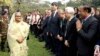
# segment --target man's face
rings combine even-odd
[[[63,12],[58,12],[58,14],[60,18],[64,18],[65,17],[65,13]]]
[[[20,22],[21,20],[21,13],[16,13],[15,16],[15,20],[16,22]]]
[[[49,17],[51,15],[51,11],[48,11],[47,14]]]
[[[57,6],[56,5],[52,5],[51,8],[53,11],[57,10]]]
[[[50,16],[51,14],[51,10],[46,10],[45,12],[47,16]]]
[[[69,19],[70,18],[70,14],[66,11],[65,12],[66,19]]]
[[[81,17],[85,17],[86,13],[83,9],[84,8],[80,8],[79,11],[79,13]]]
[[[78,10],[77,8],[73,9],[75,10],[75,14],[76,12],[77,14]]]

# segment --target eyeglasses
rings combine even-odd
[[[64,13],[58,13],[61,14],[66,14]]]
[[[14,16],[17,17],[22,17],[20,16]]]

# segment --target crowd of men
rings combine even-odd
[[[25,18],[27,19],[29,24],[31,25],[30,29],[33,34],[34,31],[34,33],[40,40],[44,40],[46,44],[45,43],[45,48],[50,49],[55,55],[56,56],[95,56],[100,55],[100,48],[99,43],[100,45],[99,37],[100,39],[99,33],[100,35],[100,29],[99,25],[100,21],[100,10],[94,7],[90,6],[81,6],[78,8],[68,7],[67,6],[64,10],[59,8],[56,2],[53,2],[51,5],[51,9],[49,9],[45,10],[45,15],[43,15],[41,16],[38,10],[33,11],[35,12],[29,13],[28,12],[28,16]]]
[[[100,10],[94,7],[88,6],[81,6],[78,8],[70,7],[66,7],[64,10],[59,8],[57,3],[55,2],[54,1],[51,5],[51,9],[47,9],[46,8],[45,13],[44,15],[40,15],[40,12],[37,10],[32,11],[34,12],[29,12],[25,18],[25,20],[29,25],[30,23],[30,30],[32,34],[34,33],[37,38],[39,38],[40,41],[43,40],[45,41],[45,48],[50,49],[48,50],[52,50],[50,51],[56,55],[54,56],[100,56],[100,35],[99,37],[100,31]],[[2,40],[1,43],[1,49],[5,50],[4,49],[4,43],[6,42],[3,40],[7,38],[4,37],[6,33],[3,36],[3,32],[0,28],[0,31],[2,31],[2,35],[0,32],[1,40]],[[5,18],[7,14],[5,13],[4,12],[2,19],[6,20]],[[6,26],[2,28],[5,28],[7,31],[7,26],[5,25]],[[1,20],[0,23],[1,24],[1,22],[5,22]],[[0,27],[1,29],[1,26]]]

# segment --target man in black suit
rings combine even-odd
[[[95,48],[94,55],[95,56],[100,56],[100,14],[98,10],[96,9],[98,8],[93,8],[95,11],[94,17],[97,19],[98,19],[98,26],[97,37],[98,37],[97,42],[94,48]],[[98,15],[98,13],[99,13],[99,14]]]
[[[57,51],[56,46],[56,39],[58,32],[59,27],[58,22],[58,6],[56,2],[53,2],[51,5],[52,15],[51,13],[51,18],[49,18],[47,26],[47,35],[50,37],[48,37],[50,41],[50,44],[49,44],[51,47],[51,51],[54,53],[56,53],[56,49]]]
[[[96,40],[96,35],[97,29],[98,21],[95,17],[91,16],[91,7],[87,6],[83,6],[79,8],[79,10],[81,18],[80,20],[77,20],[76,25],[77,30],[78,34],[77,44],[78,50],[78,56],[93,56],[94,47]]]
[[[66,52],[65,55],[68,56],[77,56],[77,51],[76,44],[77,36],[76,23],[77,19],[74,15],[75,12],[73,7],[66,7],[65,10],[65,14],[67,22],[65,28],[65,34],[64,32],[65,36],[64,34],[65,40],[65,42],[64,43],[66,48]]]
[[[51,44],[49,37],[49,36],[47,32],[49,29],[47,28],[48,26],[49,20],[51,17],[51,13],[52,13],[50,9],[47,9],[46,11],[45,20],[44,20],[42,25],[41,28],[42,30],[43,28],[43,33],[42,34],[46,43],[45,46],[47,49],[50,49],[50,42]]]
[[[65,14],[64,10],[60,9],[58,9],[59,21],[59,25],[58,23],[59,27],[59,28],[58,32],[59,30],[57,37],[57,41],[56,42],[57,46],[56,49],[57,47],[57,52],[56,56],[64,56],[64,38],[65,26],[66,21],[65,20]]]

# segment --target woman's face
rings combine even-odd
[[[20,22],[22,20],[21,15],[20,11],[19,13],[18,11],[15,15],[15,20],[16,22]]]

